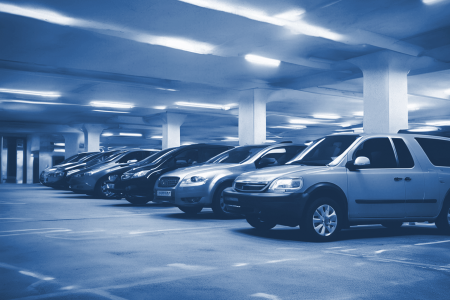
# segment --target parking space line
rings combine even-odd
[[[279,298],[277,296],[269,294],[263,293],[256,293],[249,296],[254,297],[256,297],[268,299],[273,300],[279,300]]]
[[[33,277],[38,279],[47,281],[54,280],[55,278],[47,276],[46,276],[39,274],[27,271],[19,271],[19,273],[20,273],[27,276]]]
[[[57,232],[63,232],[72,231],[69,229],[60,229],[60,230],[42,231],[25,232],[17,233],[8,234],[4,235],[0,235],[0,237],[15,236],[31,234],[45,234]]]

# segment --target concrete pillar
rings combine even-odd
[[[27,144],[26,142],[27,148],[26,154],[27,156],[27,184],[32,184],[35,178],[33,177],[33,173],[34,159],[39,160],[38,156],[34,157],[33,155],[33,151],[39,151],[40,149],[40,135],[34,134],[32,135],[28,135],[27,138]]]
[[[183,114],[171,113],[166,112],[161,116],[163,120],[162,131],[162,149],[174,147],[180,147],[180,127],[183,123],[186,117],[187,116]]]
[[[409,73],[410,67],[418,58],[411,56],[390,51],[382,51],[348,60],[352,63],[356,65],[362,70],[364,78],[364,117],[363,122],[364,132],[369,133],[396,133],[401,129],[408,129],[408,106],[407,83],[407,74]]]
[[[63,135],[65,139],[65,157],[66,159],[71,156],[75,155],[83,151],[84,147],[80,148],[80,143],[82,146],[85,142],[84,141],[84,134],[80,132],[81,133],[63,133]]]
[[[83,127],[84,135],[85,151],[90,152],[94,152],[99,151],[100,147],[100,136],[105,127],[106,126],[104,126],[100,124],[84,124]]]
[[[3,136],[0,136],[0,184],[4,183],[3,182]]]
[[[260,144],[265,143],[266,139],[266,102],[269,94],[272,91],[259,89],[251,89],[253,90],[241,91],[239,99],[239,145]]]

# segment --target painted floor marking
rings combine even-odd
[[[235,267],[239,267],[249,265],[248,263],[237,263],[232,265]]]
[[[278,260],[275,260],[264,262],[269,264],[273,263],[276,263],[288,261],[296,260],[298,259],[282,259]]]
[[[277,296],[269,294],[263,293],[256,293],[249,296],[254,297],[256,297],[268,299],[273,300],[279,300],[281,299],[277,297]]]
[[[19,205],[28,204],[26,203],[21,203],[7,202],[0,202],[0,204],[11,205]]]
[[[1,235],[0,236],[0,237],[13,236],[23,235],[32,234],[45,234],[57,232],[65,232],[72,231],[69,229],[59,229],[59,230],[41,231],[26,232],[16,233]]]
[[[450,240],[446,240],[442,241],[438,241],[432,242],[422,243],[414,244],[415,246],[426,245],[437,244],[441,243],[445,243],[450,242]]]
[[[0,233],[8,233],[15,232],[30,231],[47,230],[57,230],[66,229],[64,228],[41,228],[39,229],[28,229],[14,230],[4,231],[0,231]]]
[[[36,278],[47,281],[54,280],[55,278],[47,276],[46,276],[39,274],[27,271],[19,271],[19,273]]]

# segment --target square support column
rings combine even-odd
[[[187,116],[183,114],[171,113],[166,112],[161,117],[163,121],[162,128],[162,149],[174,147],[180,147],[180,128],[184,121]]]
[[[272,91],[257,89],[251,89],[253,90],[242,91],[239,100],[239,145],[260,144],[265,143],[266,139],[266,102],[268,98],[268,94]]]
[[[415,57],[390,51],[382,51],[349,60],[352,63],[358,66],[363,72],[364,88],[364,117],[363,122],[364,132],[369,133],[396,133],[401,129],[408,129],[408,105],[407,82],[407,75],[410,69],[411,64],[418,59]]]
[[[84,137],[83,133],[79,132],[81,133],[64,133],[63,135],[65,139],[65,157],[66,159],[71,156],[75,155],[81,152],[85,149],[84,148],[80,149],[79,145],[84,143]]]
[[[100,148],[100,136],[102,132],[105,128],[105,126],[100,124],[84,124],[83,127],[84,135],[85,147],[85,151],[90,152],[98,152]]]

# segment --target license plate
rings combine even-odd
[[[157,192],[157,196],[170,197],[171,197],[171,191],[164,191],[158,190]]]
[[[106,185],[107,189],[114,189],[114,184],[108,184]]]

